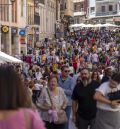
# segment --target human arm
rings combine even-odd
[[[73,117],[72,115],[73,122],[76,122],[76,114],[77,116],[76,112],[77,114],[78,104],[78,98],[77,89],[78,91],[77,87],[76,85],[73,91],[72,98],[72,109]]]
[[[76,118],[77,108],[78,103],[77,105],[77,101],[73,100],[72,103],[72,110],[73,114],[72,118],[73,122],[76,122]]]
[[[109,100],[106,96],[105,98],[105,94],[104,90],[101,89],[103,88],[99,88],[98,91],[97,90],[94,96],[94,99],[102,103],[108,104],[109,105],[113,108],[115,108],[120,104],[120,100],[112,100],[114,101]]]
[[[64,109],[67,107],[67,103],[68,101],[66,96],[63,90],[62,93],[62,97],[63,103],[61,107],[62,110],[66,110]]]
[[[36,103],[37,108],[44,111],[47,111],[52,108],[51,105],[47,104],[46,101],[47,97],[46,99],[47,96],[46,93],[46,88],[43,88],[43,89],[39,98],[38,97],[38,101]]]
[[[111,103],[111,101],[104,96],[100,91],[97,91],[94,96],[94,99],[98,101],[103,103],[108,104],[110,105]]]

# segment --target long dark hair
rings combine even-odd
[[[21,108],[27,108],[32,107],[32,103],[30,102],[32,102],[30,96],[29,96],[27,91],[27,87],[25,87],[23,82],[20,76],[15,70],[13,66],[7,65],[1,65],[0,68],[0,110],[15,110]]]
[[[96,81],[100,82],[100,79],[99,72],[96,70],[95,69],[92,73],[91,77],[92,81],[94,78],[94,74],[97,73],[97,80]]]

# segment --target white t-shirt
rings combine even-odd
[[[39,80],[42,78],[42,73],[40,72],[36,72],[35,75],[36,79]]]
[[[41,85],[37,83],[36,82],[35,87],[34,89],[37,90],[41,90],[43,87],[43,85]]]
[[[92,56],[92,62],[98,62],[98,56],[95,52]]]
[[[117,86],[117,88],[113,88],[113,89],[109,87],[109,82],[107,82],[103,83],[98,89],[95,90],[98,91],[104,95],[102,96],[104,96],[108,99],[109,99],[108,94],[111,93],[115,92],[116,91],[120,90],[120,85]],[[108,111],[120,111],[120,106],[116,107],[118,108],[113,108],[108,104],[103,103],[101,102],[97,102],[97,108],[100,109]]]

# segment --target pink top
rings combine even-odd
[[[30,126],[33,126],[29,129],[45,129],[44,124],[41,119],[37,111],[34,111],[30,109],[22,109],[20,110],[14,115],[7,118],[3,120],[0,120],[0,129],[27,129],[27,124],[25,114],[27,114],[24,112],[28,112],[27,113],[28,114],[31,121],[31,123],[27,123],[32,125]]]

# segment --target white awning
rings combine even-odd
[[[0,59],[1,63],[2,61],[6,62],[17,63],[22,63],[22,61],[16,58],[9,55],[5,53],[0,51]]]

